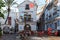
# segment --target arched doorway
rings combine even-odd
[[[31,34],[31,26],[28,24],[27,23],[24,27],[24,35],[26,36],[30,36]]]
[[[28,24],[27,24],[24,26],[24,30],[31,30],[31,26]]]

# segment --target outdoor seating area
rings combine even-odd
[[[26,31],[24,34],[24,30],[23,32],[20,32],[19,34],[31,36],[43,37],[46,36],[58,36],[58,31],[57,31],[53,33],[50,31],[39,31],[35,32],[31,31],[26,33]]]

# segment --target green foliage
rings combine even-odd
[[[7,12],[8,10],[8,15],[6,19],[5,23],[5,25],[9,16],[10,12],[11,9],[9,8],[13,5],[18,3],[14,2],[14,0],[4,0],[5,2],[5,6],[7,6],[8,7]]]
[[[4,13],[3,15],[0,11],[0,17],[4,18]]]
[[[3,8],[5,6],[3,0],[0,0],[0,10],[2,6]]]
[[[3,0],[0,0],[0,17],[3,17],[4,19],[4,14],[1,13],[1,8],[5,6]]]
[[[9,7],[15,4],[16,4],[18,3],[14,2],[14,0],[3,0],[5,1],[5,5]]]

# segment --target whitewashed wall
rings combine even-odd
[[[36,20],[36,11],[37,13],[36,9],[36,5],[35,4],[33,8],[30,8],[30,10],[25,10],[26,3],[27,4],[29,4],[33,2],[27,1],[26,1],[24,2],[20,4],[19,4],[18,8],[19,10],[20,16],[26,14],[23,12],[28,12],[29,15],[29,13],[32,14],[32,17],[35,22]],[[33,4],[34,4],[35,3],[33,3]],[[34,12],[31,12],[32,11]]]

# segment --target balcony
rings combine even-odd
[[[58,14],[56,10],[53,14],[54,17],[57,13]]]
[[[53,16],[54,19],[59,16],[58,12],[57,14]]]
[[[46,20],[46,22],[50,22],[56,20],[54,19],[60,15],[58,14],[57,14],[52,17]]]
[[[24,21],[29,22],[33,22],[33,18],[30,18],[26,19],[22,18],[21,20],[23,20],[19,22],[26,22]]]
[[[26,20],[26,24],[36,25],[36,22],[34,21],[27,21]],[[18,22],[18,24],[23,25],[25,24],[25,22],[23,20],[22,22]]]

